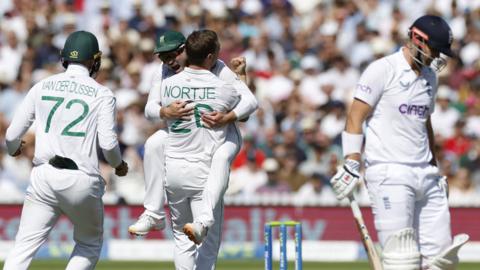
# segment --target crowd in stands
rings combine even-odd
[[[458,53],[439,74],[438,97],[432,119],[436,140],[436,149],[441,170],[449,179],[451,205],[480,206],[480,2],[465,0],[308,0],[24,0],[1,0],[0,9],[0,203],[21,203],[28,183],[35,143],[33,133],[27,134],[25,147],[21,157],[14,158],[7,155],[4,142],[5,131],[19,104],[32,85],[49,75],[63,71],[58,54],[70,32],[81,29],[93,32],[98,38],[102,53],[102,65],[97,80],[111,89],[117,98],[118,136],[131,171],[125,178],[117,179],[107,164],[102,162],[102,175],[108,183],[104,202],[112,204],[141,204],[143,200],[143,149],[145,140],[165,123],[151,123],[144,118],[144,110],[153,74],[162,62],[152,54],[156,39],[169,28],[187,34],[199,28],[210,28],[218,33],[221,44],[220,58],[227,63],[235,56],[245,56],[247,61],[249,86],[258,99],[260,108],[248,121],[240,124],[244,140],[242,148],[232,167],[230,184],[225,199],[228,204],[265,204],[332,205],[338,204],[328,181],[342,161],[340,135],[358,78],[363,70],[371,61],[399,50],[407,37],[408,28],[417,17],[427,13],[441,16],[451,25],[454,41],[453,48]],[[368,197],[363,186],[359,193],[360,202],[367,203]]]

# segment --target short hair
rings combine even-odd
[[[211,30],[206,29],[192,32],[188,37],[186,41],[186,52],[188,59],[188,63],[195,65],[202,65],[209,53],[210,54],[216,53],[220,46],[217,34]]]

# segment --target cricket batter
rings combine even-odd
[[[434,138],[430,118],[434,108],[437,85],[436,71],[440,70],[446,63],[441,54],[452,57],[452,33],[447,23],[438,16],[426,15],[417,19],[409,29],[409,40],[398,52],[375,61],[368,66],[358,82],[353,102],[342,137],[342,148],[346,160],[344,165],[330,181],[339,200],[351,195],[359,180],[359,169],[364,138],[362,124],[366,120],[365,143],[364,149],[366,170],[365,178],[370,196],[376,228],[383,251],[383,270],[396,269],[454,269],[458,262],[457,250],[468,240],[468,235],[463,234],[456,236],[452,244],[446,182],[439,174],[434,153]]]
[[[47,238],[49,233],[61,215],[65,214],[73,224],[75,246],[66,269],[76,270],[83,269],[94,269],[99,257],[103,240],[103,204],[102,200],[105,184],[99,173],[97,145],[101,148],[106,159],[118,176],[125,176],[128,170],[127,164],[122,160],[115,131],[115,99],[111,90],[99,84],[93,79],[100,66],[101,55],[96,37],[89,32],[78,31],[69,35],[61,52],[62,64],[67,70],[63,73],[51,76],[41,81],[32,87],[16,112],[13,120],[6,133],[6,141],[9,154],[13,156],[20,155],[22,148],[22,137],[34,121],[36,121],[36,145],[30,184],[27,190],[15,244],[4,265],[4,270],[16,270],[27,269],[34,255]]]
[[[223,194],[228,184],[230,164],[240,149],[241,137],[234,121],[246,118],[255,111],[258,105],[255,97],[250,91],[245,83],[245,59],[237,58],[231,61],[239,77],[219,59],[210,71],[222,80],[233,84],[236,90],[241,96],[241,100],[232,111],[226,113],[222,112],[206,113],[202,115],[202,119],[207,126],[220,126],[228,124],[227,139],[215,153],[204,194],[205,200],[209,206],[202,209],[205,226],[211,227],[207,238],[200,250],[201,255],[205,249],[206,263],[211,265],[215,263],[220,241],[221,229],[223,217]],[[153,230],[165,228],[165,214],[163,209],[164,199],[164,183],[165,175],[163,165],[165,161],[164,152],[165,144],[168,134],[166,130],[159,130],[146,141],[144,163],[146,195],[144,201],[145,211],[136,223],[129,227],[129,232],[138,235],[144,235]],[[183,70],[186,61],[185,46],[185,38],[180,32],[169,31],[160,37],[155,52],[164,63],[156,77],[149,95],[149,99],[145,111],[146,117],[151,120],[166,119],[177,119],[190,120],[193,115],[193,108],[185,108],[186,102],[177,100],[168,106],[161,106],[160,93],[160,86],[163,80]]]
[[[193,107],[194,117],[190,120],[167,120],[169,134],[165,148],[166,164],[166,176],[165,187],[170,210],[175,242],[175,263],[176,269],[194,269],[195,261],[197,254],[197,246],[203,239],[207,232],[207,228],[204,224],[196,222],[205,205],[203,197],[204,190],[210,171],[213,155],[216,151],[225,141],[227,134],[228,126],[210,128],[204,125],[201,116],[204,112],[226,112],[232,110],[238,102],[240,98],[233,85],[220,79],[210,71],[217,62],[220,47],[216,33],[210,30],[202,30],[191,33],[187,39],[185,47],[189,64],[182,72],[163,81],[161,88],[161,101],[163,105],[167,106],[177,100],[189,102],[187,106]],[[190,234],[184,227],[187,222],[191,224],[194,235]],[[197,269],[205,269],[198,266]]]

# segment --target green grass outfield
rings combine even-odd
[[[173,263],[169,262],[148,262],[118,261],[100,261],[95,270],[133,270],[174,269]],[[304,262],[304,270],[324,269],[329,270],[369,270],[367,262],[349,263],[332,263]],[[237,270],[264,269],[263,261],[257,260],[252,261],[242,260],[221,260],[217,265],[217,269],[222,270]],[[56,270],[65,269],[66,261],[40,260],[38,261],[34,261],[29,269],[32,270]],[[480,263],[462,263],[456,270],[476,270],[480,269]],[[294,269],[293,263],[289,263],[289,269]],[[278,261],[274,265],[274,269],[278,269]],[[0,264],[3,268],[3,261]]]

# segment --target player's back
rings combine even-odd
[[[83,66],[71,64],[67,68],[66,72],[51,76],[37,83],[31,91],[35,91],[34,100],[36,124],[36,145],[34,163],[39,164],[47,163],[54,155],[68,158],[74,161],[80,170],[88,174],[99,175],[97,149],[99,124],[102,120],[101,111],[109,110],[114,115],[115,100],[111,91],[91,78],[87,69]],[[104,121],[112,126],[107,128],[113,129],[111,121]],[[101,134],[111,136],[113,134]]]
[[[187,105],[194,107],[194,114],[191,120],[187,121],[183,120],[171,120],[167,122],[169,131],[169,135],[166,150],[166,155],[170,157],[187,159],[192,161],[199,160],[209,160],[215,151],[225,140],[226,127],[223,127],[211,129],[206,127],[201,120],[201,114],[208,112],[219,111],[223,112],[231,110],[239,100],[239,96],[233,86],[221,80],[210,71],[185,68],[184,71],[165,80],[161,87],[162,99],[162,105],[167,106],[174,101],[179,100],[187,100],[192,102]]]

